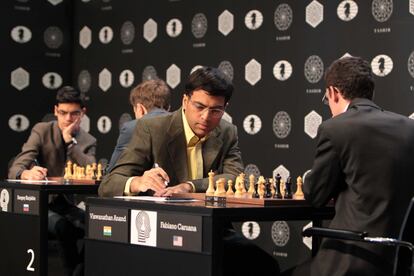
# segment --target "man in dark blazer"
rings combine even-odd
[[[95,156],[96,148],[96,138],[84,131],[80,126],[81,119],[85,113],[86,109],[83,95],[72,87],[66,86],[58,90],[56,97],[56,103],[54,107],[54,113],[57,119],[56,121],[38,123],[34,126],[28,139],[22,148],[21,152],[17,155],[9,169],[8,177],[12,179],[33,180],[41,180],[48,176],[57,177],[64,177],[66,162],[69,160],[82,166],[96,162]],[[59,250],[63,260],[65,275],[71,275],[77,266],[83,262],[83,256],[78,250],[76,242],[84,236],[84,211],[75,205],[73,199],[65,195],[59,195],[52,198],[49,203],[48,218],[49,231],[56,236],[59,242]],[[77,270],[80,274],[82,271]]]
[[[107,168],[108,173],[114,166],[122,153],[130,141],[138,119],[151,117],[168,114],[168,110],[170,109],[170,102],[171,94],[168,86],[161,78],[156,80],[146,80],[131,90],[130,95],[130,102],[133,108],[135,116],[135,120],[127,121],[122,127],[113,153]]]
[[[241,155],[238,145],[238,138],[235,126],[221,119],[227,104],[232,95],[233,87],[222,72],[215,68],[204,67],[191,74],[186,85],[181,108],[169,115],[150,118],[143,118],[138,120],[133,138],[108,176],[104,178],[99,189],[100,196],[132,195],[145,194],[149,192],[161,196],[167,196],[173,193],[181,192],[204,192],[208,185],[208,172],[212,171],[216,174],[215,178],[224,177],[233,179],[243,171]],[[197,157],[190,159],[192,153]],[[164,185],[168,182],[168,186]]]
[[[366,231],[372,236],[398,237],[404,214],[410,200],[414,193],[414,187],[411,183],[414,175],[414,121],[406,117],[384,110],[372,102],[374,91],[374,83],[371,68],[368,62],[358,57],[347,57],[335,61],[327,70],[325,77],[327,86],[324,99],[329,106],[333,117],[321,124],[318,134],[319,138],[312,170],[305,178],[304,189],[306,200],[316,207],[324,206],[333,198],[335,202],[336,215],[330,224],[331,228],[361,231]],[[312,261],[310,267],[302,267],[297,270],[295,275],[392,275],[392,265],[394,258],[394,250],[389,247],[358,242],[324,239],[318,253]]]

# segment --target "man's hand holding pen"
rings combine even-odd
[[[33,159],[34,166],[29,170],[23,170],[23,171],[20,176],[20,179],[25,180],[47,180],[47,168],[41,167],[37,161],[36,158],[34,161]]]
[[[170,180],[168,175],[163,169],[156,165],[152,169],[145,171],[143,175],[134,177],[131,183],[130,188],[131,193],[136,194],[150,190],[154,191],[156,193],[161,191],[165,189]]]

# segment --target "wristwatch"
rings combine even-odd
[[[66,144],[69,146],[70,145],[76,145],[78,143],[76,139],[73,137],[72,136],[71,141],[68,141],[70,142]]]

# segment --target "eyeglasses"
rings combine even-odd
[[[329,105],[329,103],[328,99],[326,95],[326,93],[325,93],[322,99],[322,103],[326,105]]]
[[[211,108],[202,104],[201,103],[192,101],[190,97],[189,99],[188,97],[189,101],[197,112],[202,114],[203,113],[207,110],[212,118],[219,118],[224,114],[225,108],[226,107],[216,108]]]
[[[82,111],[79,110],[70,112],[65,111],[61,110],[58,109],[57,111],[58,115],[62,116],[63,117],[67,116],[69,113],[70,117],[77,117],[81,115]]]

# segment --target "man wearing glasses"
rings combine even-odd
[[[9,170],[8,175],[9,179],[36,180],[48,179],[46,176],[63,177],[66,163],[69,160],[82,166],[95,162],[96,139],[80,128],[80,121],[86,110],[83,97],[80,92],[71,87],[67,86],[58,90],[56,97],[56,104],[53,108],[57,121],[37,123],[32,129],[31,133],[22,150],[16,157]],[[51,199],[49,206],[49,231],[55,235],[59,242],[59,249],[62,256],[66,274],[71,275],[76,266],[82,261],[82,256],[78,252],[76,241],[84,236],[84,212],[75,206],[72,199],[64,195],[59,195]]]
[[[237,127],[221,119],[233,92],[233,85],[221,71],[215,68],[203,67],[193,72],[185,86],[185,90],[182,101],[182,107],[169,115],[138,120],[132,141],[125,150],[109,175],[102,181],[99,190],[101,196],[135,195],[152,194],[159,196],[168,196],[173,193],[194,192],[205,192],[208,186],[208,179],[207,175],[211,170],[216,174],[215,178],[224,177],[228,179],[233,179],[244,170],[238,145]]]

